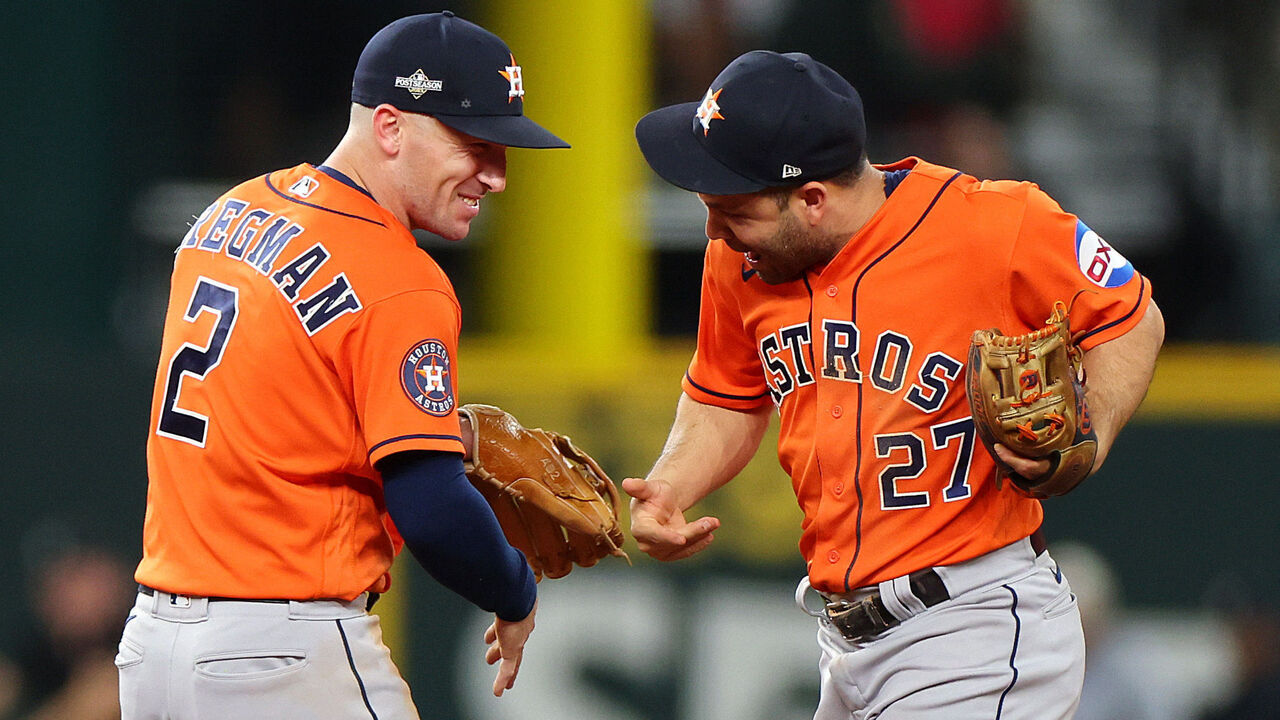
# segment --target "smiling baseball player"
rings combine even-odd
[[[506,186],[506,147],[568,147],[523,115],[524,84],[510,49],[494,34],[447,12],[402,18],[373,35],[356,64],[348,132],[322,166],[304,164],[246,181],[212,203],[177,246],[147,451],[149,482],[137,602],[125,629],[117,658],[123,718],[418,718],[417,711],[368,608],[390,585],[389,567],[400,546],[391,521],[417,560],[440,582],[496,616],[485,636],[487,662],[499,664],[493,691],[499,696],[514,684],[536,609],[535,579],[523,555],[508,544],[488,504],[463,473],[474,434],[459,418],[457,351],[461,314],[451,283],[435,262],[418,248],[410,229],[423,228],[454,241],[466,236],[487,195]]]
[[[885,166],[867,163],[862,101],[845,79],[805,54],[755,51],[737,58],[712,82],[702,100],[656,110],[640,120],[635,133],[646,160],[668,182],[697,193],[708,210],[699,335],[668,442],[649,476],[623,481],[632,499],[632,532],[642,550],[663,561],[685,558],[709,546],[720,521],[709,516],[686,521],[683,512],[734,477],[752,457],[774,412],[780,419],[778,454],[804,513],[800,549],[808,568],[796,598],[819,622],[821,697],[815,719],[1070,718],[1078,700],[1084,669],[1084,643],[1075,598],[1044,546],[1041,503],[1022,490],[1054,474],[1052,458],[1016,455],[996,444],[1008,482],[978,440],[966,393],[966,361],[974,329],[998,326],[1015,335],[1041,329],[1058,303],[1074,299],[1069,323],[1088,370],[1088,403],[1096,439],[1095,471],[1146,391],[1164,332],[1148,281],[1095,233],[1029,182],[986,181],[912,157]]]

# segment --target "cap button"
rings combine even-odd
[[[798,61],[794,63],[793,67],[796,71],[800,72],[804,72],[808,69],[805,63],[801,61]]]
[[[455,15],[452,11],[448,10],[444,10],[440,13],[446,17],[455,17]]]

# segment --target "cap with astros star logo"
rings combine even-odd
[[[866,135],[862,102],[854,87],[834,71],[806,54],[752,51],[738,57],[716,77],[701,102],[680,103],[651,112],[638,122],[635,133],[642,153],[655,172],[670,183],[687,190],[714,195],[739,194],[830,178],[854,165],[862,157]]]

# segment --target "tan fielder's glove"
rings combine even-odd
[[[1043,498],[1067,494],[1091,473],[1097,449],[1097,438],[1092,429],[1085,400],[1084,381],[1081,371],[1082,352],[1071,341],[1066,304],[1057,302],[1045,328],[1020,336],[1004,336],[998,329],[978,330],[973,335],[967,362],[967,394],[978,435],[1004,474],[1008,475],[1015,488],[1030,497]],[[1050,471],[1038,478],[1023,478],[999,461],[992,447],[996,442],[1025,457],[1049,459]]]
[[[469,404],[458,408],[470,421],[474,439],[470,459],[463,461],[467,476],[489,502],[509,542],[525,555],[537,579],[562,577],[570,572],[574,563],[588,568],[607,555],[627,557],[622,548],[624,537],[618,521],[618,490],[596,461],[573,444],[568,437],[538,428],[528,429],[509,413],[491,405]]]

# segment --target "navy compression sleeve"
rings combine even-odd
[[[436,580],[481,608],[509,621],[519,621],[529,614],[536,598],[536,586],[532,572],[521,553],[509,545],[490,507],[464,474],[461,454],[446,452],[410,451],[391,455],[379,462],[377,468],[382,475],[387,510],[414,557]]]

